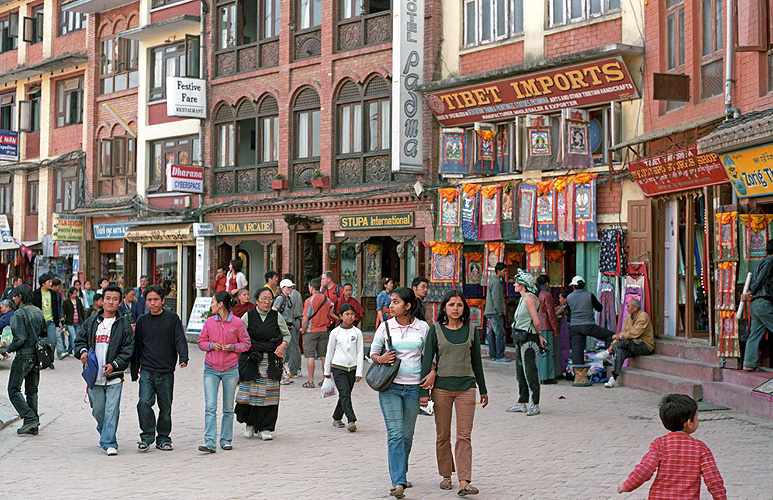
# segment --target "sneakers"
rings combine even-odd
[[[495,361],[504,363],[508,363],[511,362],[510,359],[504,356]]]
[[[523,404],[517,403],[512,406],[506,409],[506,412],[512,412],[510,413],[517,412],[527,412],[527,408],[526,404]]]
[[[110,447],[106,449],[106,455],[109,456],[115,456],[118,454],[118,450],[117,449],[113,447]]]
[[[57,355],[57,357],[59,360],[63,360],[65,358],[69,356],[69,354],[67,353],[61,353]]]
[[[198,447],[198,451],[205,453],[216,453],[216,449],[207,445],[201,445]]]
[[[332,425],[336,428],[341,428],[345,427],[345,424],[340,420],[334,420]]]
[[[612,358],[612,354],[607,350],[604,350],[597,353],[596,354],[596,359],[600,361],[608,360],[608,359]]]
[[[254,428],[255,427],[247,425],[245,428],[244,433],[245,438],[251,438],[255,435]]]
[[[272,433],[267,430],[263,430],[265,431],[260,431],[258,435],[260,439],[264,441],[268,441],[273,439]]]
[[[348,424],[347,429],[350,432],[354,432],[357,430],[356,423],[353,421]]]
[[[527,416],[531,416],[540,414],[540,410],[539,406],[535,404],[531,404],[529,407],[527,413],[526,411]]]
[[[610,379],[603,385],[607,388],[614,388],[619,386],[619,385],[615,377],[613,376],[614,377],[610,377]]]

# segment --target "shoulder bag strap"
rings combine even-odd
[[[388,325],[388,321],[384,321],[385,329],[387,349],[391,349],[392,347],[392,343],[391,336]]]
[[[319,308],[310,316],[309,321],[319,312],[327,301],[327,297],[323,294],[323,302],[321,303]],[[311,305],[313,309],[313,298],[312,296]]]

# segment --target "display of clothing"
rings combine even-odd
[[[599,293],[598,299],[603,308],[598,317],[597,324],[602,327],[606,328],[613,331],[617,331],[617,315],[614,289],[608,284],[604,284],[608,286],[601,289]]]
[[[619,276],[625,274],[627,249],[626,236],[626,231],[622,229],[607,229],[602,232],[600,244],[600,248],[599,269],[601,273],[612,276]]]

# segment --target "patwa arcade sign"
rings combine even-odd
[[[414,212],[400,212],[398,213],[390,213],[346,216],[344,215],[339,216],[339,228],[342,230],[382,229],[403,228],[412,228],[414,225]]]

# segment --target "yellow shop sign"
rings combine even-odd
[[[773,143],[768,145],[737,151],[726,154],[720,154],[720,160],[725,169],[733,187],[739,197],[752,197],[773,194]]]
[[[339,228],[342,230],[385,229],[398,228],[410,228],[414,226],[414,212],[399,212],[397,213],[387,213],[360,215],[343,215],[339,216]]]

